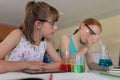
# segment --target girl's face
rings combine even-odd
[[[96,41],[100,38],[101,29],[100,28],[98,25],[92,25],[82,24],[81,27],[81,33],[82,31],[81,36],[83,38],[81,38],[83,42],[86,42],[87,38],[90,37],[95,37]]]
[[[40,35],[41,33],[43,37],[48,37],[49,38],[54,34],[57,29],[57,25],[56,22],[45,22],[41,24],[41,26]]]

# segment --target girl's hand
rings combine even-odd
[[[92,43],[93,44],[99,40],[99,36],[95,35],[90,35],[92,36],[88,36],[87,41],[87,46],[85,47],[91,48],[92,47]]]
[[[30,70],[34,70],[38,71],[36,70],[43,71],[44,71],[44,69],[40,67],[43,66],[45,63],[38,61],[28,61],[28,64],[27,69]]]
[[[112,71],[110,70],[114,69],[114,66],[110,66],[109,68],[108,66],[108,71]]]
[[[114,69],[115,64],[116,63],[112,62],[113,65],[105,68],[105,71],[110,71]]]
[[[114,69],[115,63],[112,59],[112,63],[113,65],[108,67],[108,71],[110,71]]]

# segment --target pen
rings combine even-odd
[[[53,75],[52,74],[51,72],[49,80],[52,80]]]
[[[108,73],[109,72],[100,72],[101,75],[104,75],[113,77],[120,78],[120,75]]]

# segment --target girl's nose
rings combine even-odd
[[[57,30],[58,28],[58,26],[56,25],[54,25],[54,29]]]

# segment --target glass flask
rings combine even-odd
[[[83,55],[78,54],[76,55],[73,57],[72,56],[71,65],[71,72],[80,73],[84,72],[85,68],[83,67],[85,67],[84,63],[85,65]]]
[[[102,52],[100,56],[99,62],[99,66],[104,68],[105,67],[113,66],[112,65],[112,61],[108,53],[104,53]]]
[[[103,42],[100,42],[102,52],[101,50],[101,52],[99,62],[99,66],[103,68],[108,67],[113,65],[112,62],[111,58],[107,51],[105,47],[106,46],[101,43]]]
[[[69,59],[70,61],[70,55],[68,50],[65,50],[63,54],[64,54],[63,61],[63,62],[60,66],[60,70],[64,70],[70,72],[71,70],[71,65]]]

